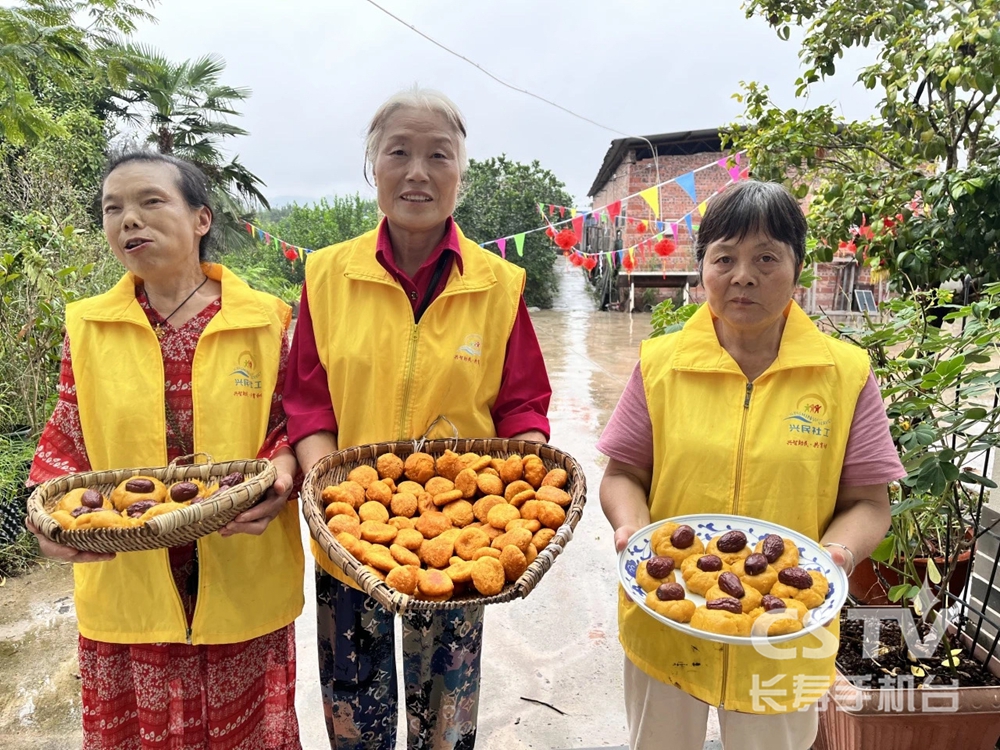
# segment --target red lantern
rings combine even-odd
[[[569,257],[571,264],[578,267],[582,265],[584,260],[582,256],[577,253],[572,253]]]
[[[675,243],[666,237],[655,244],[653,249],[658,256],[663,257],[669,256],[675,251],[676,247]]]
[[[298,253],[292,248],[289,248],[284,251],[284,256],[290,261],[296,261],[299,257]]]
[[[576,234],[571,230],[565,229],[560,231],[555,235],[554,240],[555,244],[560,248],[564,250],[568,250],[576,245],[578,241]]]
[[[636,264],[634,259],[631,255],[627,254],[623,258],[621,264],[624,269],[628,272],[630,272],[635,269]]]
[[[551,239],[555,237],[555,232],[554,228],[550,225],[545,229],[545,234]]]
[[[593,256],[588,256],[583,259],[583,267],[588,271],[593,271],[597,264],[597,259]]]
[[[648,231],[648,228],[646,223],[642,221],[640,221],[637,228],[637,232],[644,233]]]

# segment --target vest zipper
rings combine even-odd
[[[408,434],[407,425],[407,416],[409,408],[415,364],[415,354],[420,331],[418,323],[412,326],[407,356],[407,364],[404,376],[404,389],[398,436],[397,440],[404,440],[414,437]]]
[[[736,473],[732,511],[733,515],[738,514],[738,505],[743,462],[743,456],[748,413],[753,387],[753,383],[747,381],[744,401],[737,458]]]
[[[747,382],[745,392],[738,449],[732,513],[736,516],[738,509],[739,492],[742,475],[743,457],[748,412],[753,389],[753,382]],[[729,645],[723,645],[722,700],[719,707],[723,707],[728,674]]]
[[[181,617],[185,624],[185,637],[188,645],[192,645],[192,630],[190,625],[185,621],[187,620],[180,592],[174,580],[171,571],[171,589],[175,595],[176,601]],[[169,552],[164,550],[168,557],[167,562],[168,571],[170,571]]]
[[[197,539],[194,544],[195,571],[197,587],[195,606],[191,623],[187,626],[186,637],[188,645],[192,645],[192,641],[193,623],[196,621],[198,609],[201,606],[204,599],[204,594],[202,584],[204,579],[202,573],[202,557],[200,546],[203,539]]]

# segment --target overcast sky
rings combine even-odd
[[[232,143],[245,165],[265,181],[271,202],[307,201],[338,193],[373,194],[362,177],[363,136],[369,117],[386,96],[415,83],[443,91],[457,103],[467,119],[469,157],[482,159],[503,153],[518,161],[538,160],[563,180],[582,206],[614,134],[502,86],[461,60],[443,51],[362,0],[166,0],[154,10],[158,24],[141,26],[136,38],[178,61],[215,51],[228,62],[224,83],[253,89],[239,124],[251,134]],[[715,127],[733,120],[742,109],[731,97],[742,80],[768,83],[779,102],[790,107],[799,66],[797,36],[783,43],[761,19],[746,20],[737,0],[377,0],[382,5],[437,40],[513,84],[525,88],[616,130],[641,135]],[[848,118],[871,115],[878,96],[853,83],[855,71],[868,61],[864,56],[847,57],[838,81],[813,91],[811,103],[835,102]]]

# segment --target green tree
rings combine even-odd
[[[374,199],[363,198],[358,194],[344,196],[335,196],[330,199],[324,198],[314,204],[302,205],[294,203],[279,210],[273,220],[266,214],[262,215],[262,226],[275,235],[299,246],[317,249],[344,241],[369,231],[377,226],[379,219],[378,205]]]
[[[378,222],[378,208],[375,200],[362,198],[359,194],[322,199],[314,204],[300,205],[296,203],[262,212],[254,224],[276,237],[300,247],[316,249],[341,242],[364,233],[376,227]],[[272,247],[255,242],[224,254],[222,262],[239,273],[254,287],[281,297],[290,303],[299,298],[304,277],[304,264],[299,260],[290,261]]]
[[[815,254],[819,260],[829,260],[838,248],[856,253],[858,260],[888,275],[894,289],[931,288],[969,274],[980,284],[1000,279],[1000,134],[997,129],[997,105],[1000,101],[1000,0],[750,0],[746,6],[747,16],[760,15],[786,40],[793,24],[806,29],[800,53],[805,70],[796,82],[798,96],[805,99],[812,84],[834,76],[845,49],[873,46],[877,49],[877,61],[861,70],[856,80],[867,88],[883,91],[877,115],[865,121],[843,121],[830,106],[783,109],[774,104],[766,87],[746,82],[737,98],[745,104],[744,119],[733,125],[728,137],[730,145],[747,151],[755,178],[785,181],[799,197],[811,196],[807,217],[818,243]]]
[[[205,55],[198,59],[175,63],[156,51],[140,46],[129,46],[125,60],[132,72],[127,91],[119,96],[125,101],[132,117],[141,121],[146,143],[155,145],[159,152],[186,159],[198,165],[212,183],[217,215],[216,242],[224,250],[245,244],[245,234],[239,229],[255,207],[268,207],[261,180],[241,163],[238,156],[227,160],[222,149],[227,139],[247,135],[247,131],[229,122],[228,118],[241,116],[237,106],[251,95],[250,88],[227,86],[220,81],[226,62],[218,55]]]
[[[54,83],[57,87],[70,88],[83,70],[123,82],[124,69],[115,50],[121,37],[133,32],[137,21],[152,18],[142,5],[121,0],[26,0],[11,7],[0,7],[0,139],[16,145],[34,144],[45,135],[67,135],[53,112],[39,101],[38,81]]]
[[[556,176],[537,161],[527,164],[515,162],[503,155],[481,161],[471,160],[466,174],[462,196],[454,214],[456,221],[468,237],[481,243],[536,227],[542,222],[537,211],[537,203],[571,205],[572,199]],[[536,232],[526,236],[523,258],[516,254],[513,241],[507,243],[507,259],[524,268],[527,276],[524,298],[529,307],[551,308],[557,287],[557,278],[553,269],[559,252],[544,233]],[[497,253],[495,245],[488,248]]]

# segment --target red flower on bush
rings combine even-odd
[[[568,250],[577,244],[578,240],[577,235],[571,230],[565,229],[558,232],[554,237],[554,241],[557,246],[564,250]]]
[[[654,245],[654,251],[658,256],[665,257],[670,255],[675,251],[676,247],[675,243],[671,240],[667,238],[662,239]]]

